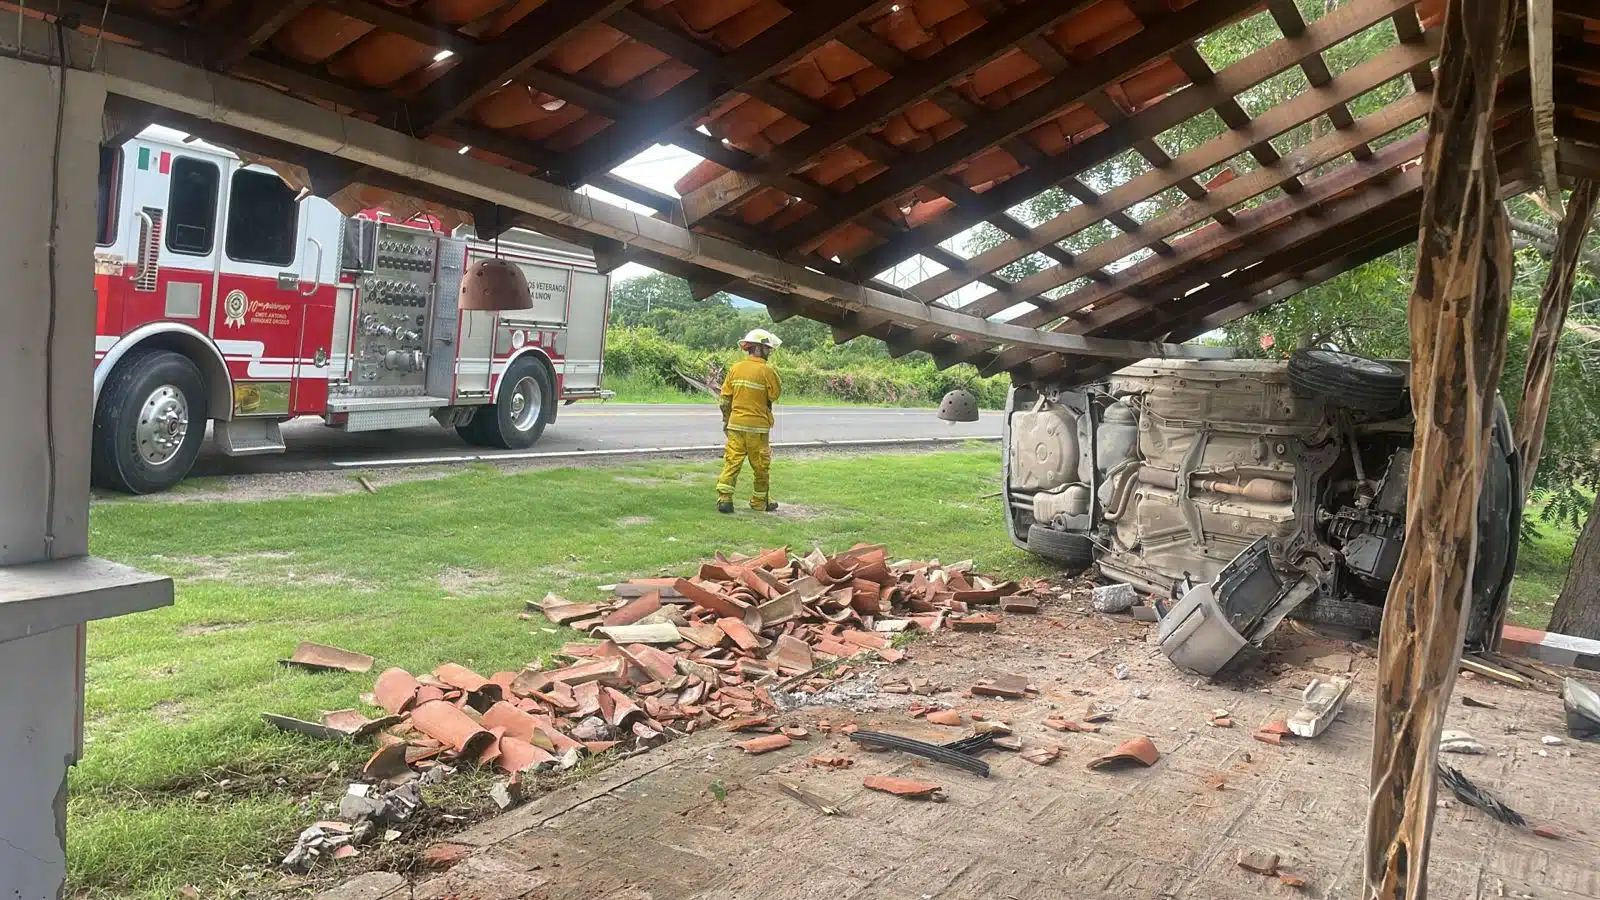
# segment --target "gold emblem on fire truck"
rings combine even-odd
[[[228,293],[223,301],[224,323],[225,327],[242,327],[248,307],[248,300],[244,292],[236,289]]]

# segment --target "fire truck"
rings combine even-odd
[[[533,446],[562,403],[609,396],[600,385],[610,285],[586,249],[531,232],[515,229],[493,244],[446,232],[430,217],[405,223],[371,210],[346,218],[328,201],[295,190],[270,168],[247,163],[225,149],[155,126],[120,147],[102,148],[95,259],[97,306],[92,473],[98,487],[139,494],[164,490],[186,477],[208,431],[222,453],[237,456],[284,452],[280,424],[297,416],[320,416],[328,426],[350,432],[399,429],[437,422],[474,445],[512,449]],[[496,255],[516,263],[530,283],[532,309],[501,312],[457,309],[463,270],[479,257]]]

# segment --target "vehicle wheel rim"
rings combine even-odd
[[[135,430],[136,448],[141,458],[151,466],[160,466],[171,462],[183,447],[189,428],[189,408],[185,394],[173,385],[161,385],[149,395],[141,408]]]
[[[510,402],[510,410],[513,429],[522,432],[530,431],[539,420],[542,413],[542,391],[537,381],[531,376],[526,376],[518,381],[514,387]]]

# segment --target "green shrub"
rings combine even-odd
[[[972,366],[958,366],[940,371],[929,357],[919,355],[896,360],[853,343],[845,345],[824,344],[811,349],[781,349],[773,361],[783,380],[785,394],[792,398],[829,398],[845,402],[899,406],[934,406],[949,391],[961,387],[972,392],[982,408],[1003,408],[1008,381],[1002,376],[982,378]],[[647,326],[613,325],[607,335],[605,363],[608,375],[625,378],[634,384],[657,384],[688,392],[678,373],[718,386],[725,370],[743,356],[738,349],[696,350],[673,341]]]

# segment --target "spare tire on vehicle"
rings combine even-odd
[[[1060,531],[1037,524],[1031,524],[1028,529],[1027,548],[1032,553],[1062,565],[1067,574],[1076,574],[1088,568],[1094,561],[1093,544],[1088,535],[1081,533]]]
[[[1389,363],[1326,348],[1310,348],[1295,351],[1288,361],[1288,374],[1292,386],[1300,395],[1321,399],[1354,411],[1378,415],[1393,414],[1405,405],[1408,382],[1406,372]]]

